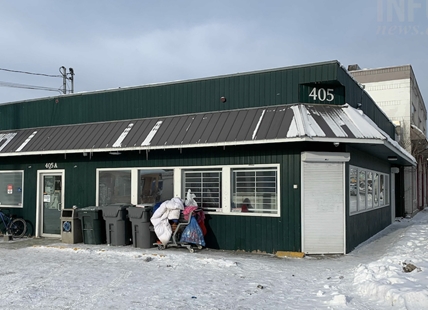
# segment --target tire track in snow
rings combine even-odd
[[[98,300],[98,299],[104,295],[108,295],[112,292],[109,291],[114,288],[120,287],[130,276],[132,273],[132,271],[127,271],[118,277],[114,278],[108,285],[102,287],[93,295],[89,298],[94,302]]]

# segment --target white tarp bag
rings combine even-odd
[[[187,196],[185,201],[185,205],[188,206],[198,206],[197,202],[193,199],[197,196],[195,194],[191,193],[191,189],[189,189],[187,193]]]
[[[168,200],[162,203],[152,216],[150,220],[154,227],[155,234],[164,246],[169,242],[172,234],[172,230],[168,220],[179,219],[180,215],[180,211],[184,209],[183,203],[181,199],[177,197],[175,197],[170,200]]]

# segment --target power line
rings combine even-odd
[[[62,90],[49,87],[38,86],[21,84],[15,83],[4,82],[0,81],[0,87],[9,87],[14,88],[29,89],[36,90],[53,91],[62,93]]]
[[[15,73],[19,73],[33,75],[49,77],[53,77],[57,78],[58,77],[62,77],[62,75],[51,75],[47,74],[35,73],[25,71],[13,70],[2,68],[0,68],[1,71],[5,71]]]
[[[71,80],[71,88],[70,93],[74,93],[74,72],[73,68],[69,68],[69,72],[67,74],[67,69],[63,66],[59,68],[61,75],[52,75],[48,74],[34,73],[26,71],[12,70],[10,69],[0,68],[0,71],[3,71],[15,73],[19,73],[31,75],[50,77],[59,78],[63,77],[63,89],[57,89],[49,87],[29,85],[14,83],[4,82],[0,81],[0,87],[8,87],[26,89],[38,90],[53,91],[62,93],[67,94],[67,80]]]

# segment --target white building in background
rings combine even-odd
[[[428,156],[426,134],[427,112],[424,101],[418,86],[414,72],[411,65],[407,65],[391,67],[370,69],[362,69],[357,65],[349,65],[348,70],[355,80],[362,84],[367,92],[374,100],[377,104],[394,123],[396,127],[397,140],[400,144],[404,148],[415,157],[418,162],[418,166],[414,168],[409,167],[400,172],[401,176],[396,176],[399,183],[396,185],[404,186],[404,197],[397,197],[397,216],[412,215],[421,208],[427,205],[427,156]]]

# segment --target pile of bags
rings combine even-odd
[[[165,201],[158,206],[154,208],[154,212],[150,220],[154,227],[154,230],[159,240],[165,247],[170,240],[173,233],[173,230],[170,223],[178,223],[182,213],[184,219],[187,222],[189,218],[189,214],[192,214],[189,224],[185,228],[181,235],[180,242],[185,243],[189,243],[202,246],[205,246],[204,236],[206,233],[206,228],[204,224],[205,216],[202,210],[198,208],[197,202],[194,200],[195,196],[190,189],[188,189],[186,200],[175,197],[170,200]]]

